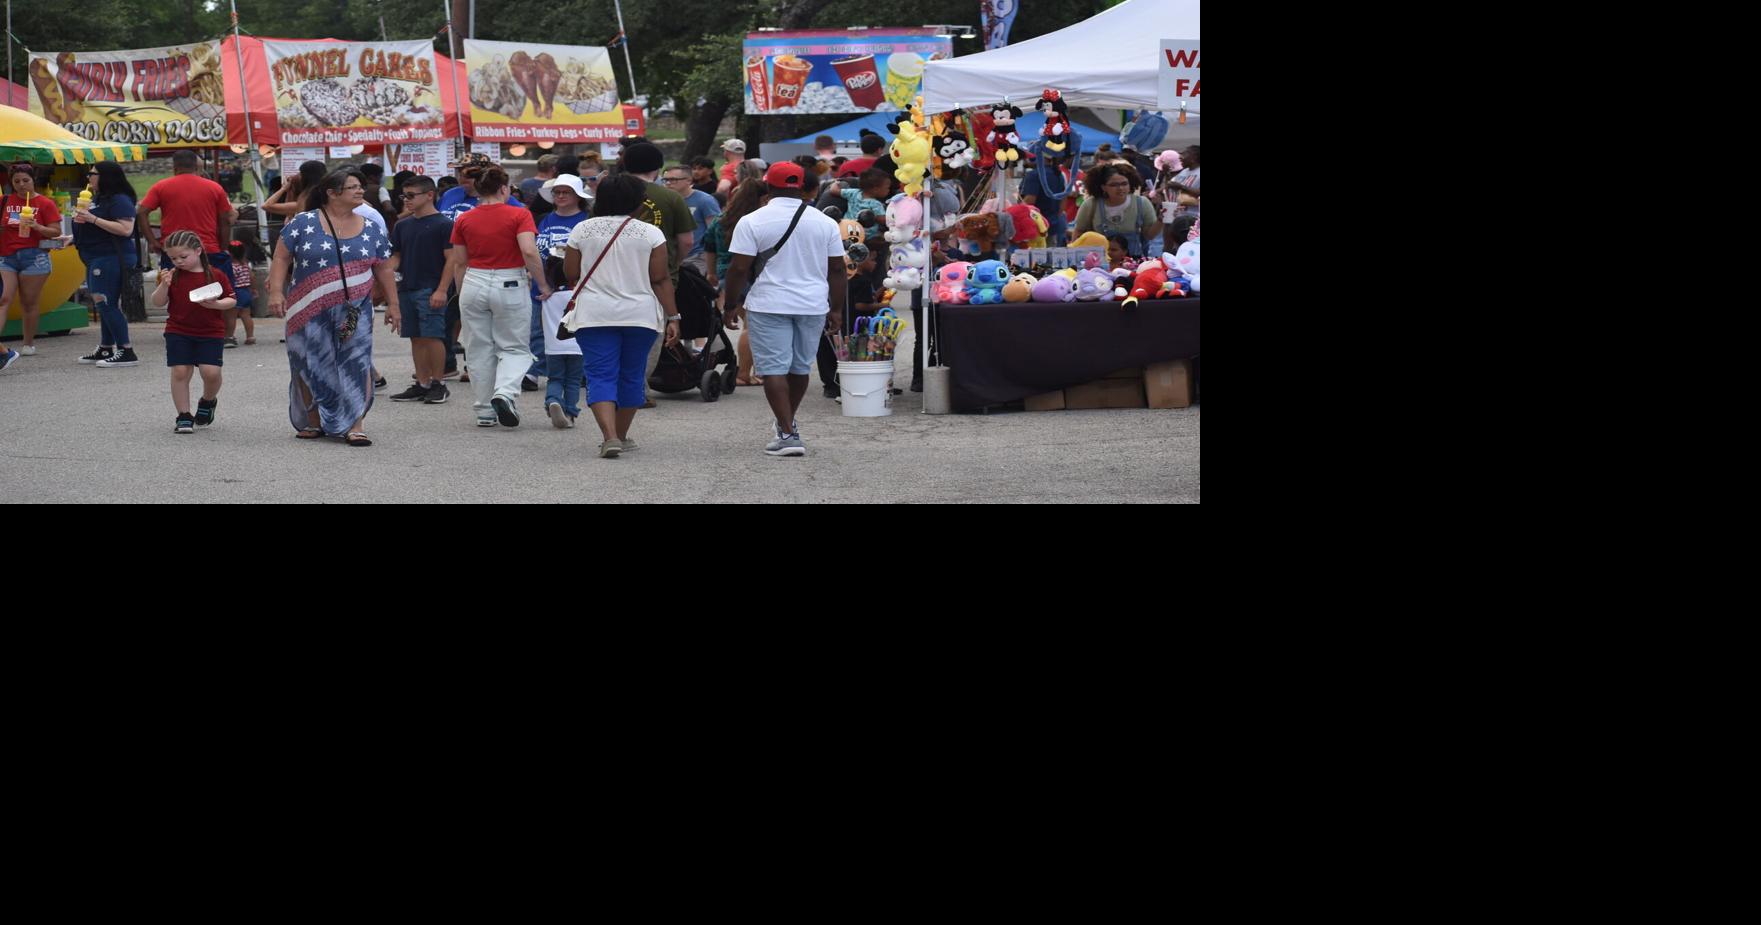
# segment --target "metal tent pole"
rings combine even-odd
[[[230,18],[234,33],[235,55],[239,73],[240,88],[244,107],[244,122],[247,136],[248,154],[253,171],[254,202],[256,210],[259,244],[267,251],[269,242],[268,223],[264,200],[262,156],[255,143],[248,84],[246,80],[236,0],[230,0]]]

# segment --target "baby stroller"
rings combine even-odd
[[[736,388],[737,360],[734,346],[723,328],[723,316],[719,309],[716,290],[701,273],[690,265],[680,267],[679,282],[675,290],[675,303],[681,316],[679,342],[663,350],[648,385],[656,391],[672,395],[695,388],[701,390],[703,402],[714,402],[724,393],[732,393]],[[702,351],[694,351],[689,342],[698,337],[709,338]],[[718,372],[717,366],[725,366],[725,370]]]

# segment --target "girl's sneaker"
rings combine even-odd
[[[37,350],[34,346],[30,346],[21,346],[17,351],[20,355],[29,357],[37,355]]]
[[[199,426],[207,426],[212,424],[216,417],[218,399],[208,400],[198,400],[198,405],[194,416],[195,424]]]
[[[78,359],[78,363],[84,365],[91,365],[111,358],[115,352],[113,348],[109,346],[100,346],[93,353],[83,356]]]
[[[6,349],[6,353],[0,353],[0,371],[7,369],[21,358],[20,354],[7,348],[0,348],[1,349]]]
[[[176,420],[174,431],[177,434],[193,434],[196,421],[193,415],[187,414],[179,414]]]
[[[100,368],[123,368],[137,366],[139,362],[138,357],[131,347],[117,348],[113,356],[106,359],[97,361],[96,365]]]

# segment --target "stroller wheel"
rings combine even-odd
[[[721,393],[720,376],[712,370],[703,374],[700,386],[704,402],[716,402]]]
[[[737,383],[737,371],[731,366],[722,374],[721,381],[721,389],[724,394],[731,394],[735,391]]]

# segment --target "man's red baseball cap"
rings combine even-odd
[[[765,173],[765,180],[768,186],[775,188],[800,189],[804,187],[804,171],[799,165],[787,162],[773,164]]]

